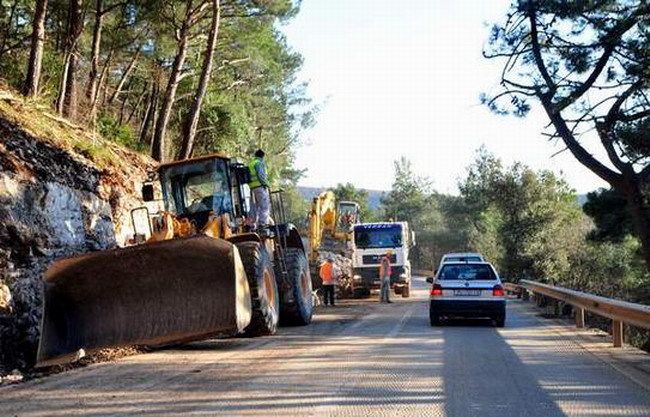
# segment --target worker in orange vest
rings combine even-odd
[[[319,275],[322,281],[324,304],[325,306],[329,305],[334,306],[335,304],[335,296],[336,275],[334,263],[332,257],[328,257],[325,261],[322,262],[320,266]]]
[[[380,294],[380,302],[392,303],[389,296],[390,292],[390,278],[392,274],[391,259],[392,255],[392,251],[387,251],[385,255],[381,258],[379,272],[379,276],[381,285]]]

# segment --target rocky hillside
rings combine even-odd
[[[42,296],[41,274],[53,260],[64,256],[123,245],[132,234],[130,210],[141,205],[139,190],[148,170],[154,167],[153,161],[142,155],[120,147],[49,113],[47,106],[25,101],[13,92],[0,88],[0,375],[19,369],[28,369],[33,363],[37,346]]]

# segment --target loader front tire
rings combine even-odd
[[[251,321],[244,331],[245,336],[252,337],[276,334],[279,318],[279,294],[273,267],[266,249],[259,242],[243,242],[236,245],[246,272],[250,289],[252,305],[252,314]]]
[[[292,299],[292,302],[284,302],[281,306],[281,316],[283,324],[300,326],[307,325],[311,322],[313,313],[313,301],[312,284],[309,266],[307,258],[303,250],[296,248],[286,248],[286,260],[288,287],[286,290],[291,293],[283,295],[282,300]]]

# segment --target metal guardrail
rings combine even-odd
[[[540,294],[564,302],[573,306],[575,310],[576,326],[580,328],[585,327],[585,310],[612,320],[613,345],[620,348],[623,344],[623,325],[626,324],[647,329],[650,329],[650,306],[613,299],[578,291],[528,280],[521,280],[519,284],[505,283],[504,287],[506,291],[522,295],[526,290],[536,294]]]

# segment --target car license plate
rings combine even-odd
[[[460,290],[454,290],[454,295],[457,296],[479,296],[480,294],[480,290],[462,289],[458,289]]]
[[[381,281],[380,280],[376,280],[372,282],[375,283],[373,284],[380,285],[381,283]]]

